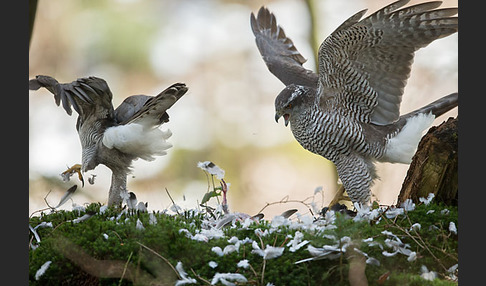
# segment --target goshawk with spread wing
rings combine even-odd
[[[112,103],[112,94],[105,80],[93,76],[79,79],[70,83],[61,83],[49,76],[39,75],[29,81],[29,90],[36,90],[43,87],[53,94],[57,105],[61,104],[68,114],[72,114],[71,106],[79,114],[76,125],[82,148],[82,158],[81,171],[85,172],[93,169],[101,163],[112,170],[112,178],[107,205],[119,205],[122,201],[122,196],[127,193],[126,184],[132,161],[139,158],[149,161],[154,160],[154,156],[166,155],[166,150],[172,146],[167,140],[171,135],[170,130],[163,131],[158,128],[161,124],[169,121],[169,116],[166,111],[189,90],[184,83],[175,83],[156,96],[138,95],[129,96],[114,110]]]
[[[286,85],[275,100],[276,120],[283,116],[286,127],[289,123],[293,134],[302,147],[333,162],[345,189],[353,202],[369,203],[371,185],[376,177],[375,162],[410,163],[422,134],[432,123],[435,118],[458,105],[458,93],[450,94],[410,113],[400,115],[399,110],[403,92],[410,73],[415,51],[426,46],[433,41],[457,32],[458,28],[457,8],[439,8],[441,1],[429,2],[402,8],[410,1],[399,0],[362,19],[367,10],[363,10],[350,17],[323,41],[318,52],[318,74],[301,66],[306,60],[298,51],[281,27],[277,25],[275,16],[265,7],[261,7],[256,18],[252,12],[250,21],[258,49],[269,70]]]

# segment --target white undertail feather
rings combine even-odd
[[[425,130],[431,126],[435,118],[435,116],[431,113],[426,114],[422,113],[408,119],[405,125],[397,135],[388,140],[384,156],[380,161],[395,163],[399,163],[410,164]]]
[[[132,123],[130,124],[117,126],[108,128],[104,133],[103,139],[103,143],[108,149],[116,148],[122,152],[134,155],[144,160],[151,161],[155,159],[153,156],[161,156],[167,154],[166,150],[173,146],[166,141],[172,134],[170,130],[163,131],[158,128],[148,128],[136,123]]]

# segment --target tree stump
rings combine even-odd
[[[409,198],[417,203],[420,197],[426,198],[429,193],[434,193],[436,201],[442,202],[447,205],[453,205],[457,206],[458,198],[458,118],[450,118],[438,126],[430,128],[426,135],[421,139],[416,153],[413,158],[408,171],[398,198],[398,205]]]

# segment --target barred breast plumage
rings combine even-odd
[[[431,125],[434,118],[457,106],[458,94],[453,93],[405,115],[400,115],[399,111],[403,90],[409,77],[415,51],[435,40],[457,32],[457,8],[436,9],[442,4],[438,1],[421,3],[403,8],[409,1],[399,0],[362,19],[367,10],[362,10],[349,18],[324,40],[319,49],[318,58],[319,74],[306,69],[301,65],[306,61],[276,22],[275,16],[263,6],[256,17],[252,12],[250,20],[258,48],[269,70],[286,85],[275,100],[276,120],[283,116],[286,126],[290,123],[293,135],[304,148],[328,159],[335,163],[339,177],[353,202],[366,203],[370,200],[370,188],[376,176],[375,161],[410,163],[423,132]]]

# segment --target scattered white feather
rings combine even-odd
[[[179,211],[182,211],[182,208],[176,204],[172,204],[169,209],[174,212],[177,213],[179,213]]]
[[[458,268],[458,264],[456,264],[452,266],[447,270],[447,272],[452,273],[454,273]]]
[[[145,228],[140,220],[140,219],[137,218],[136,225],[136,229],[139,230],[143,230],[141,231],[145,230]]]
[[[415,208],[415,204],[411,199],[410,199],[405,200],[401,205],[401,206],[404,210],[408,212],[409,211],[413,211]]]
[[[224,254],[222,249],[220,248],[222,247],[216,246],[214,247],[212,247],[211,250],[213,252],[219,256],[223,256]]]
[[[417,253],[415,252],[411,252],[408,258],[406,259],[410,262],[411,262],[415,261],[417,257]]]
[[[283,247],[275,247],[268,245],[267,244],[264,250],[263,250],[259,247],[257,242],[253,241],[252,245],[253,249],[251,252],[257,254],[261,256],[266,260],[271,259],[278,257],[282,255],[285,248]]]
[[[149,216],[149,224],[152,225],[156,225],[157,223],[157,219],[153,213],[150,213]]]
[[[144,160],[151,161],[155,159],[153,156],[161,156],[167,154],[166,150],[172,147],[172,145],[166,141],[172,134],[170,130],[163,131],[158,128],[147,128],[140,124],[132,123],[131,124],[115,126],[106,129],[102,141],[105,146],[110,149],[115,148],[122,152],[134,155]]]
[[[271,227],[277,228],[277,227],[290,225],[290,220],[280,215],[278,215],[274,217],[271,222]]]
[[[406,124],[396,136],[389,138],[386,147],[384,157],[380,160],[382,161],[394,163],[402,163],[407,164],[411,163],[412,158],[416,150],[424,131],[430,127],[436,117],[431,113],[428,114],[419,114],[408,119]]]
[[[425,265],[422,265],[421,268],[421,273],[422,271],[421,277],[426,280],[431,281],[433,281],[437,276],[436,272],[432,271],[429,271]]]
[[[44,263],[37,271],[35,275],[35,279],[37,280],[41,279],[40,278],[45,272],[49,267],[52,262],[53,261],[48,261]]]
[[[132,210],[135,209],[138,201],[136,197],[135,193],[131,192],[128,192],[129,196],[127,200],[126,201],[127,207]]]
[[[135,208],[137,211],[142,212],[147,212],[147,207],[145,203],[143,202],[138,202],[138,203]]]
[[[52,222],[42,222],[35,227],[34,226],[35,231],[37,228],[43,227],[41,228],[46,227],[51,227],[52,229],[53,225]]]
[[[197,167],[207,172],[212,175],[215,175],[219,180],[223,179],[225,175],[225,171],[218,166],[213,163],[214,162],[208,161],[204,161],[206,162],[198,162]]]
[[[410,231],[415,230],[415,231],[419,231],[421,228],[421,224],[419,223],[415,223],[410,227]]]
[[[40,237],[34,228],[29,224],[29,228],[30,230],[33,234],[37,242],[40,243],[41,240]],[[35,245],[34,247],[36,247]]]
[[[108,205],[104,205],[100,207],[99,212],[101,214],[105,213],[108,208]]]
[[[421,202],[425,204],[426,205],[430,204],[430,203],[435,196],[433,193],[429,193],[428,197],[426,198],[421,197],[419,198],[419,202]]]
[[[88,219],[93,216],[93,214],[89,214],[87,213],[82,216],[71,221],[74,223],[79,223]]]
[[[455,234],[457,234],[457,230],[456,226],[454,222],[450,222],[449,225],[449,231]]]
[[[404,213],[404,209],[402,208],[397,208],[393,206],[386,210],[385,215],[387,218],[392,219],[398,216],[399,215],[403,215]]]
[[[237,243],[236,245],[232,245],[232,244],[225,246],[225,248],[223,250],[223,255],[225,255],[229,254],[233,252],[239,252],[239,245],[241,244]]]
[[[184,285],[189,284],[196,284],[197,282],[198,281],[193,278],[189,277],[188,276],[184,269],[183,270],[182,262],[179,261],[176,266],[176,269],[178,273],[181,278],[181,280],[178,280],[175,285],[176,286]]]
[[[296,231],[294,237],[286,246],[289,247],[289,251],[292,252],[294,252],[298,250],[302,247],[309,243],[310,242],[306,240],[302,241],[303,237],[303,235],[300,231]]]
[[[444,210],[441,210],[440,214],[441,212],[441,215],[447,215],[451,212],[447,209],[442,209]]]
[[[211,285],[215,285],[219,282],[223,284],[223,285],[230,286],[236,285],[236,284],[229,281],[233,281],[239,282],[243,283],[248,281],[247,280],[242,274],[236,273],[216,273],[211,281]]]
[[[210,261],[208,264],[210,268],[211,267],[213,269],[217,267],[218,265],[218,263],[214,261]]]
[[[237,267],[247,269],[250,265],[248,260],[246,259],[244,259],[242,260],[237,263]]]

